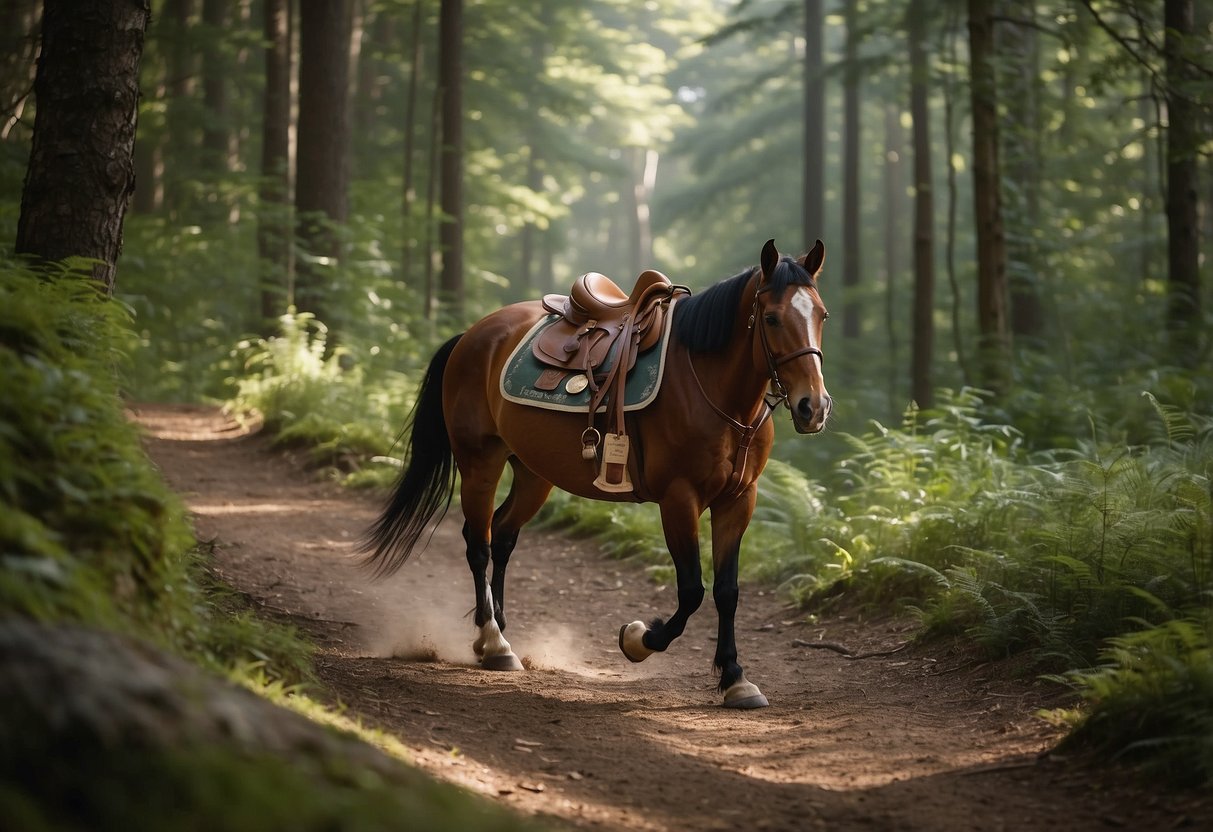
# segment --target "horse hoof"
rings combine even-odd
[[[622,653],[633,663],[638,663],[643,661],[654,652],[643,644],[643,635],[648,629],[644,622],[637,620],[621,627],[619,634],[619,646]]]
[[[525,669],[516,654],[511,652],[503,654],[483,657],[481,661],[481,665],[483,669],[496,671],[520,671]]]
[[[723,706],[727,708],[738,709],[755,709],[769,706],[769,702],[756,685],[749,682],[743,677],[725,690]]]

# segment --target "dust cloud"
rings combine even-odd
[[[370,656],[417,662],[439,662],[468,666],[478,664],[471,646],[477,635],[471,611],[473,601],[470,577],[461,569],[417,569],[418,564],[409,564],[397,575],[383,582],[370,581],[361,589],[367,604],[353,617],[363,635],[362,649]],[[584,676],[649,676],[640,666],[631,665],[618,656],[613,633],[592,637],[580,628],[552,621],[542,614],[535,615],[544,605],[527,591],[513,594],[506,637],[527,670],[568,672]]]

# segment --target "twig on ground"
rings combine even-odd
[[[856,660],[893,655],[908,647],[911,642],[907,641],[895,648],[883,651],[875,651],[857,654],[850,648],[840,643],[827,641],[808,641],[797,638],[792,641],[792,646],[821,649],[827,649],[838,653],[850,660]]]

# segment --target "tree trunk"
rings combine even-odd
[[[145,103],[150,98],[154,104],[152,108],[143,107],[140,116],[134,152],[136,175],[136,185],[130,208],[133,212],[148,215],[158,212],[163,208],[164,200],[163,172],[164,168],[165,125],[163,114],[168,92],[168,82],[165,62],[167,50],[162,47],[158,51],[159,60],[151,60],[149,55],[145,54],[142,61],[140,88],[145,92],[142,97]],[[165,35],[165,25],[162,18],[154,18],[149,25],[149,38],[162,42]]]
[[[911,379],[913,400],[923,409],[933,405],[933,388],[934,236],[933,228],[934,198],[931,171],[931,145],[929,123],[929,68],[926,44],[925,20],[928,0],[911,0],[907,13],[911,81],[910,90],[910,108],[913,121],[912,138],[914,153],[913,173],[915,194],[913,252],[914,274],[913,323],[911,354]]]
[[[1012,19],[999,30],[1008,58],[1006,106],[1002,124],[1008,177],[1014,184],[1012,192],[1017,195],[1010,204],[1007,221],[1011,232],[1007,235],[1010,305],[1010,327],[1017,344],[1039,348],[1044,322],[1040,288],[1039,262],[1035,234],[1039,226],[1040,158],[1039,65],[1039,52],[1033,7],[1002,0],[1005,12]]]
[[[630,174],[631,199],[628,204],[630,209],[628,218],[631,232],[630,278],[638,275],[642,270],[651,266],[653,258],[653,243],[650,201],[656,178],[659,156],[657,150],[635,147],[631,149],[629,168]]]
[[[424,315],[427,320],[432,320],[436,317],[437,297],[434,278],[435,255],[433,237],[435,220],[436,186],[441,174],[438,163],[441,151],[442,109],[441,87],[437,87],[432,97],[431,116],[430,143],[427,168],[428,172],[424,240],[424,258],[423,303]]]
[[[997,113],[992,0],[968,0],[973,148],[974,215],[977,241],[977,308],[981,377],[981,384],[1000,395],[1007,389],[1010,374],[1006,255],[1001,204]]]
[[[905,207],[902,157],[904,141],[900,121],[901,109],[889,103],[885,108],[885,162],[883,171],[884,204],[885,317],[889,372],[888,387],[890,413],[896,413],[902,403],[900,390],[899,347],[897,332],[898,290],[903,262],[902,227],[901,219]]]
[[[416,105],[422,65],[422,46],[421,29],[423,24],[422,11],[423,0],[414,0],[413,9],[410,54],[410,69],[406,95],[406,105],[404,119],[402,231],[403,244],[401,254],[400,280],[407,284],[411,279],[413,251],[416,247],[417,228],[413,220],[414,205],[416,199],[413,164],[417,131],[416,116]]]
[[[1197,152],[1202,136],[1199,112],[1192,98],[1195,80],[1191,64],[1184,55],[1196,37],[1194,0],[1166,0],[1164,7],[1167,105],[1166,170],[1167,187],[1166,204],[1168,235],[1167,329],[1174,360],[1182,366],[1194,366],[1199,358],[1201,323],[1201,292],[1199,267],[1198,182]]]
[[[457,318],[461,317],[465,300],[463,265],[463,199],[462,186],[463,164],[462,111],[462,39],[463,11],[462,0],[441,0],[439,27],[439,50],[438,84],[441,95],[442,121],[441,176],[441,204],[442,214],[439,227],[439,244],[442,254],[442,268],[439,279],[441,300]]]
[[[229,170],[229,145],[230,139],[228,90],[227,86],[231,68],[225,58],[224,43],[228,21],[228,0],[203,0],[202,13],[204,47],[202,51],[202,81],[204,110],[203,143],[205,171],[208,176],[216,177]]]
[[[260,298],[260,314],[265,335],[274,332],[276,318],[285,311],[290,284],[289,143],[291,118],[290,107],[290,43],[291,27],[290,0],[264,0],[265,84],[263,99],[263,119],[260,197],[261,209],[258,213],[258,247],[262,271]]]
[[[167,142],[171,152],[171,163],[167,164],[164,172],[165,206],[178,219],[189,202],[187,195],[188,172],[180,170],[179,161],[190,156],[198,141],[195,94],[197,86],[196,72],[197,64],[196,56],[190,42],[190,31],[193,25],[197,0],[165,0],[161,20],[164,37],[162,42],[166,55],[168,91],[165,113]]]
[[[17,232],[16,251],[52,262],[75,256],[97,259],[91,273],[112,294],[122,242],[123,219],[134,187],[133,153],[139,98],[139,66],[150,15],[150,1],[114,0],[47,0],[44,8],[42,49],[35,84],[38,107]]]
[[[803,191],[803,244],[807,246],[814,240],[824,235],[824,119],[823,38],[824,21],[821,0],[804,0],[806,50],[804,69],[804,168]]]
[[[540,231],[534,222],[526,221],[520,233],[520,258],[518,280],[514,293],[520,300],[527,297],[533,297],[537,288],[534,277],[534,268],[536,257],[537,241]],[[528,143],[525,179],[525,184],[532,192],[538,192],[542,189],[543,177],[535,141]]]
[[[354,123],[359,134],[370,136],[377,132],[381,122],[379,110],[384,101],[384,94],[389,82],[386,75],[389,70],[386,57],[396,40],[395,16],[385,10],[369,10],[368,15],[372,18],[369,28],[370,35],[365,42],[358,66],[357,87],[355,98]]]
[[[967,356],[961,323],[962,297],[955,263],[958,202],[957,166],[955,102],[957,97],[953,81],[955,74],[950,71],[944,75],[943,87],[947,201],[946,208],[945,253],[945,268],[951,296],[950,313],[953,348],[964,386],[972,385],[972,377]],[[947,62],[950,67],[958,66],[957,47],[962,10],[957,3],[949,4],[946,36],[947,46]]]
[[[349,137],[348,106],[350,46],[350,17],[348,0],[300,0],[300,65],[296,187],[296,225],[299,244],[307,256],[298,261],[295,303],[298,310],[311,312],[322,318],[328,311],[325,306],[333,263],[340,257],[340,242],[335,226],[346,221],[348,209],[348,157]]]
[[[860,305],[856,296],[860,280],[860,207],[859,164],[860,142],[859,79],[856,64],[858,53],[858,23],[857,0],[845,0],[846,39],[844,59],[844,126],[843,251],[843,276],[844,296],[842,326],[843,338],[858,339],[860,332]]]

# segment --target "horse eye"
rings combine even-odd
[[[773,326],[778,325],[779,322],[777,316],[771,313],[767,313],[764,317],[764,322],[768,325]]]

